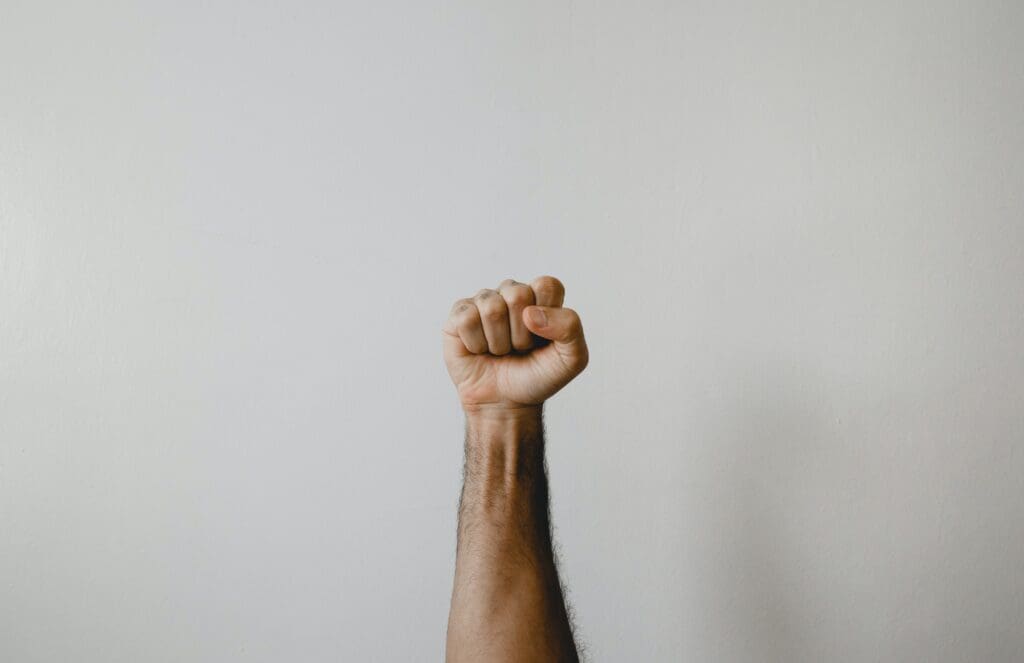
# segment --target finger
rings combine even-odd
[[[468,300],[460,299],[454,303],[442,327],[442,336],[444,353],[446,357],[459,357],[473,354],[466,347],[459,334],[458,325],[459,318],[465,305]]]
[[[483,330],[479,312],[474,303],[471,299],[461,299],[455,302],[448,320],[445,325],[446,342],[450,343],[450,347],[455,346],[449,339],[457,339],[462,345],[465,350],[460,353],[481,354],[487,352],[487,342]],[[458,347],[452,349],[458,352]]]
[[[533,340],[529,331],[523,322],[522,315],[524,307],[535,304],[534,292],[530,286],[507,278],[499,286],[499,292],[507,305],[512,347],[517,350],[530,350],[533,346]]]
[[[573,309],[561,307],[529,306],[524,311],[523,320],[532,333],[552,341],[559,355],[565,363],[575,369],[580,370],[586,365],[589,355],[579,315]]]
[[[473,299],[479,312],[479,316],[482,322],[483,330],[490,353],[496,355],[505,355],[511,351],[510,328],[508,316],[508,309],[504,299],[497,291],[489,289],[481,289]]]
[[[534,303],[539,306],[556,307],[563,306],[565,290],[563,285],[560,280],[552,276],[545,275],[538,277],[531,282],[530,286],[534,293],[535,299]]]

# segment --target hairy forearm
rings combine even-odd
[[[466,412],[465,480],[460,501],[455,583],[448,634],[448,661],[578,661],[559,581],[551,541],[541,406],[507,412]]]

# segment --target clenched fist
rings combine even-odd
[[[510,279],[503,281],[496,290],[482,288],[474,297],[456,300],[442,330],[444,357],[448,371],[457,389],[463,407],[467,412],[481,410],[513,410],[538,406],[562,388],[586,367],[589,357],[580,319],[574,310],[562,307],[565,288],[557,278],[542,275],[527,285]]]

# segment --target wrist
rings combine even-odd
[[[466,440],[467,460],[470,464],[493,457],[499,459],[511,451],[513,455],[504,460],[511,460],[523,454],[530,456],[543,452],[543,417],[541,404],[536,406],[467,408],[465,412],[466,416]]]
[[[544,446],[542,405],[517,407],[466,408],[464,485],[463,496],[467,498],[467,508],[527,500],[544,476]],[[473,496],[486,498],[474,501]]]
[[[543,404],[517,405],[489,404],[464,404],[463,409],[468,424],[497,424],[512,425],[538,422],[542,419]]]

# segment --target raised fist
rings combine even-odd
[[[580,319],[574,310],[562,307],[565,287],[553,276],[540,276],[527,285],[507,278],[495,289],[481,289],[474,297],[456,300],[442,330],[444,359],[465,411],[510,410],[538,406],[562,388],[586,367],[589,356]]]

